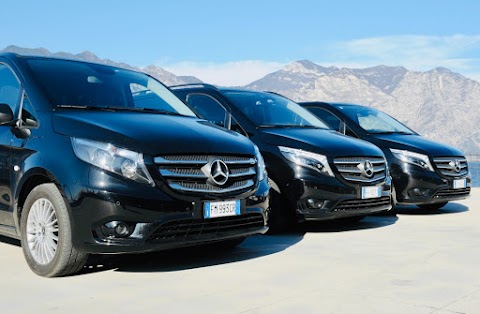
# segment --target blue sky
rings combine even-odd
[[[252,0],[232,1],[151,1],[49,0],[39,1],[25,0],[3,2],[0,23],[0,48],[10,45],[32,48],[43,47],[53,52],[62,51],[77,53],[88,50],[102,57],[139,66],[154,64],[165,68],[178,75],[194,75],[207,82],[228,85],[246,84],[295,60],[308,59],[322,65],[365,67],[382,64],[405,67],[412,70],[426,70],[442,66],[480,81],[480,1],[409,1],[312,1],[306,0],[284,1]]]

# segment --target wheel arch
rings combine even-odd
[[[64,198],[65,196],[65,191],[59,183],[55,176],[48,171],[42,168],[33,168],[24,174],[17,186],[15,198],[14,217],[15,222],[17,230],[20,230],[20,225],[22,209],[26,199],[30,192],[37,186],[46,183],[54,183],[57,187]]]

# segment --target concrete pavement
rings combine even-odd
[[[26,264],[17,241],[0,238],[0,298],[3,313],[267,313],[474,313],[480,313],[480,188],[474,188],[471,197],[466,201],[451,203],[438,212],[430,212],[411,207],[399,207],[396,215],[368,217],[359,223],[349,225],[329,224],[308,224],[291,234],[275,236],[258,236],[248,239],[237,248],[227,252],[193,249],[142,255],[134,255],[92,259],[89,266],[80,275],[64,278],[46,279],[34,275]]]

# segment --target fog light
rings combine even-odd
[[[410,191],[412,192],[414,196],[424,196],[428,194],[429,193],[429,189],[415,188]]]
[[[121,236],[119,237],[124,237],[128,236],[130,232],[129,231],[129,226],[126,224],[122,222],[115,227],[115,231],[116,235]]]
[[[313,199],[315,198],[309,198],[311,199],[307,199],[307,204],[309,208],[314,209],[319,209],[323,206],[324,202],[323,200]]]
[[[102,231],[103,234],[108,237],[120,238],[124,238],[130,236],[133,232],[135,229],[135,225],[137,224],[128,223],[121,221],[112,221],[108,223],[107,223],[101,227]]]

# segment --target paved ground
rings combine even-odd
[[[33,274],[27,267],[18,243],[0,237],[0,269],[2,313],[251,313],[457,313],[480,313],[480,188],[475,188],[470,199],[448,205],[440,212],[427,212],[411,207],[401,207],[396,215],[368,217],[359,224],[347,226],[324,224],[307,225],[297,233],[279,236],[260,236],[249,239],[236,249],[229,252],[186,250],[169,253],[127,256],[91,261],[91,266],[80,275],[57,279],[44,279]]]

